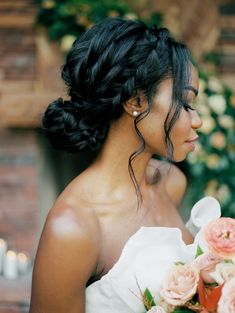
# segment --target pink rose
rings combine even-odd
[[[198,271],[200,271],[201,276],[204,282],[210,283],[214,282],[213,278],[210,276],[210,272],[214,271],[216,264],[218,264],[220,262],[220,258],[214,254],[210,252],[208,252],[199,256],[194,260],[192,261],[191,266],[192,266],[198,269]]]
[[[197,269],[188,265],[175,265],[172,269],[163,284],[163,288],[161,291],[161,295],[166,302],[173,305],[182,305],[192,298],[192,297],[196,292],[199,279],[199,273]]]
[[[209,249],[220,257],[225,259],[227,258],[231,258],[235,256],[235,219],[223,217],[214,220],[208,223],[205,228],[203,233],[205,240],[209,247]]]
[[[235,313],[235,277],[228,282],[226,283],[225,284],[222,290],[222,294],[218,304],[218,313]]]
[[[224,284],[223,283],[227,282],[234,277],[235,277],[235,264],[229,263],[220,263],[216,265],[215,270],[214,272],[210,273],[211,277],[215,280],[214,281],[220,285]]]
[[[157,306],[152,307],[151,309],[146,312],[148,313],[167,313],[164,309],[163,307],[157,305]]]

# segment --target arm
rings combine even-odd
[[[44,228],[40,242],[35,262],[33,274],[31,303],[29,313],[85,313],[85,289],[86,283],[92,274],[96,265],[97,257],[97,234],[92,233],[89,226],[84,223],[79,224],[72,215],[67,213],[58,217],[49,219]]]

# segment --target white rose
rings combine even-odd
[[[206,164],[208,168],[212,169],[217,167],[220,162],[220,158],[217,154],[213,153],[211,154],[209,154],[206,160]]]
[[[197,109],[200,114],[209,115],[211,111],[209,107],[208,106],[208,98],[207,94],[203,92],[199,92],[198,97],[197,95],[196,101]]]
[[[125,18],[132,20],[134,20],[138,18],[136,14],[132,13],[127,13],[126,15],[125,13]]]
[[[204,195],[208,195],[211,196],[216,197],[217,193],[218,182],[214,179],[213,179],[209,181],[204,192],[206,194]]]
[[[223,87],[220,81],[217,77],[213,76],[211,76],[208,81],[208,88],[212,91],[217,93],[221,93],[223,91]]]
[[[227,115],[223,115],[221,116],[220,116],[218,120],[220,125],[224,128],[227,129],[232,128],[234,125],[234,120],[232,116]]]
[[[158,305],[153,307],[148,311],[146,312],[148,313],[166,313],[165,309],[162,307]]]
[[[202,93],[203,93],[206,87],[206,81],[205,80],[200,78],[199,81],[199,92]]]
[[[208,134],[212,132],[212,131],[215,127],[215,123],[214,119],[210,116],[202,116],[202,121],[203,123],[201,127],[198,131],[203,132],[201,133]]]
[[[215,271],[210,273],[210,276],[220,285],[228,281],[234,277],[235,277],[235,264],[229,263],[220,263],[216,265],[215,270]]]
[[[51,9],[55,7],[55,1],[53,0],[45,0],[43,1],[41,6],[43,7],[41,8],[47,9]]]
[[[213,111],[219,115],[221,115],[225,112],[226,108],[226,101],[224,97],[225,96],[219,95],[213,95],[208,97],[208,104]]]
[[[230,196],[230,190],[228,186],[224,184],[223,184],[218,188],[217,193],[218,200],[222,202],[222,203],[228,200]]]
[[[199,105],[197,107],[198,109],[197,110],[200,115],[202,115],[207,116],[211,114],[211,111],[209,107],[207,107],[209,106],[205,104],[201,104],[199,101]]]
[[[235,287],[235,277],[228,282],[226,283],[225,284],[222,290],[222,294],[218,304],[218,313],[235,313],[235,291],[234,293]]]
[[[226,146],[226,139],[225,135],[221,132],[218,131],[218,132],[213,133],[210,138],[210,140],[211,146],[212,146],[217,149],[221,150],[222,149]]]
[[[160,293],[162,298],[168,303],[174,305],[183,305],[193,297],[197,290],[198,283],[199,279],[199,272],[197,269],[186,264],[187,265],[176,265],[170,270],[166,279],[163,283],[162,289]]]
[[[230,103],[232,107],[235,107],[235,94],[234,94],[232,95],[231,95],[230,99]]]
[[[76,39],[76,37],[72,35],[65,35],[61,40],[61,50],[64,52],[68,52],[71,48],[73,43]]]

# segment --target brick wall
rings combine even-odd
[[[31,255],[34,253],[35,235],[35,230],[37,227],[39,199],[38,190],[38,177],[39,173],[38,164],[39,153],[36,140],[34,134],[28,131],[3,130],[0,136],[0,200],[0,237],[4,237],[8,242],[11,249],[28,253]]]
[[[52,173],[45,156],[37,140],[37,133],[34,128],[40,126],[41,112],[55,97],[64,96],[58,92],[62,90],[59,73],[62,57],[56,44],[49,44],[44,32],[36,31],[34,26],[36,9],[36,1],[30,0],[0,0],[0,38],[1,42],[0,49],[0,238],[5,238],[10,248],[18,252],[24,252],[28,254],[33,262],[40,232],[47,213],[55,197],[55,184]],[[15,280],[7,280],[0,275],[0,313],[27,313],[30,296],[31,272],[27,273]]]
[[[25,252],[33,262],[38,238],[37,232],[39,220],[39,161],[40,155],[38,146],[36,132],[29,130],[10,130],[5,129],[0,131],[0,237],[6,240],[9,248],[17,252]],[[30,297],[31,271],[26,274],[11,282],[0,276],[0,313],[26,312],[26,308]]]
[[[219,71],[221,76],[235,92],[235,2],[232,0],[225,4],[220,6],[220,35],[216,48],[215,46],[215,51],[219,54],[220,58]]]
[[[60,69],[63,57],[57,45],[48,42],[45,32],[35,28],[36,1],[30,0],[0,0],[0,38],[1,42],[0,49],[0,116],[5,118],[0,118],[0,127],[37,127],[40,123],[41,115],[48,103],[58,97],[63,95],[63,89],[60,77]]]
[[[36,64],[35,60],[36,56],[35,51],[35,33],[33,29],[17,29],[6,27],[0,29],[0,35],[1,41],[5,43],[0,45],[0,57],[1,79],[8,80],[30,80],[35,79],[36,72],[35,64]]]

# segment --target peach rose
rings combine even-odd
[[[235,277],[235,264],[229,263],[219,263],[221,264],[217,264],[214,272],[210,273],[210,275],[214,280],[214,281],[220,285],[221,285],[226,282],[227,282],[234,277]]]
[[[235,313],[235,277],[228,282],[226,283],[225,284],[222,290],[222,294],[218,304],[218,313]]]
[[[147,313],[166,313],[166,312],[163,307],[156,305],[158,306],[153,306],[149,311],[148,309]]]
[[[212,146],[213,147],[217,149],[222,150],[226,145],[226,138],[225,136],[222,132],[218,131],[216,132],[214,132],[210,137],[210,142]]]
[[[204,282],[210,283],[214,282],[213,278],[210,276],[210,272],[214,271],[214,270],[216,266],[220,261],[220,258],[214,254],[210,252],[208,252],[199,256],[194,260],[192,261],[191,266],[192,266],[198,269],[198,271],[200,271],[201,276]]]
[[[196,292],[199,279],[199,273],[197,269],[188,265],[177,265],[172,268],[163,284],[163,288],[161,291],[161,295],[164,300],[168,303],[174,305],[182,305],[192,298],[192,297]]]
[[[212,221],[207,224],[203,232],[204,238],[209,247],[210,250],[214,253],[220,257],[224,259],[231,258],[235,256],[235,219],[231,218],[222,217]]]

